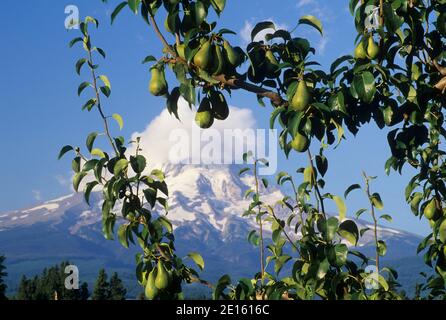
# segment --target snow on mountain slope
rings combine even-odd
[[[206,264],[204,276],[213,281],[224,273],[231,273],[234,277],[249,276],[258,271],[258,249],[250,245],[247,240],[248,233],[257,227],[254,218],[241,217],[251,201],[244,199],[245,192],[254,185],[254,178],[248,174],[238,177],[240,166],[213,166],[199,167],[191,165],[171,166],[165,168],[170,195],[169,199],[170,209],[168,215],[175,228],[176,246],[180,255],[184,255],[191,251],[201,252]],[[101,193],[96,192],[91,195],[91,206],[86,205],[81,194],[73,194],[49,201],[35,207],[10,212],[0,213],[0,253],[6,254],[9,265],[8,270],[10,277],[18,280],[22,273],[29,274],[38,272],[50,264],[68,259],[75,262],[86,273],[90,272],[92,279],[100,267],[104,266],[113,270],[124,270],[130,279],[134,279],[134,254],[139,249],[135,246],[128,250],[122,247],[118,241],[106,241],[101,234]],[[416,248],[421,238],[407,232],[388,228],[380,227],[378,236],[388,243],[388,259],[412,258],[416,256]],[[267,192],[262,189],[262,200],[272,205],[284,196],[280,190],[270,187]],[[360,251],[371,256],[374,251],[372,233],[368,231],[359,243]],[[359,228],[371,227],[370,223],[361,220],[357,221]],[[268,225],[265,231],[268,237]]]

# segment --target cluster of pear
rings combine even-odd
[[[355,58],[358,59],[368,59],[372,60],[376,59],[379,55],[380,51],[378,44],[374,41],[373,37],[370,33],[369,35],[363,38],[356,47],[354,53]]]
[[[434,222],[441,218],[443,216],[443,212],[439,205],[439,203],[438,199],[434,197],[428,203],[425,207],[423,211],[424,216],[429,220]]]
[[[433,197],[427,204],[424,208],[423,212],[424,216],[428,219],[431,226],[433,226],[441,220],[446,214],[446,209],[441,209],[441,204],[438,198]],[[442,219],[444,220],[440,224],[438,234],[439,239],[442,243],[446,244],[446,219]],[[446,252],[446,246],[442,249]]]
[[[203,129],[210,128],[213,124],[215,119],[220,120],[224,120],[228,118],[229,114],[229,108],[226,100],[223,94],[219,91],[211,90],[207,97],[203,98],[200,104],[195,117],[195,121],[198,126]]]
[[[151,78],[149,86],[149,92],[155,96],[162,96],[168,94],[168,85],[166,81],[165,76],[164,67],[163,67],[159,65],[155,65],[155,66],[151,68]]]
[[[171,273],[169,273],[161,260],[158,260],[157,268],[153,268],[148,275],[147,279],[144,279],[143,285],[145,286],[145,294],[147,298],[151,300],[155,299],[159,295],[160,291],[165,290],[169,285],[171,283],[172,277]]]
[[[300,80],[297,86],[297,89],[289,103],[289,109],[298,112],[305,112],[309,107],[311,102],[312,96],[310,89],[309,89],[305,80]],[[310,144],[310,140],[305,134],[301,132],[297,132],[293,138],[291,142],[291,146],[295,151],[300,152],[304,152],[308,150]]]
[[[232,47],[228,41],[224,40],[220,43],[212,41],[212,38],[204,41],[200,45],[199,49],[194,56],[192,61],[195,66],[213,76],[233,74],[235,70],[244,60],[244,54],[242,49],[238,47]],[[181,58],[185,59],[185,49],[184,44],[177,45],[177,52]]]
[[[274,79],[280,76],[280,66],[279,62],[271,48],[267,48],[260,46],[253,49],[249,54],[251,65],[248,70],[248,78],[251,82],[258,83],[262,82],[265,78]]]

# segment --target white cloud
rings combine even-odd
[[[55,178],[57,182],[58,182],[60,186],[65,187],[69,187],[71,183],[70,179],[62,175],[56,175]]]
[[[299,8],[310,4],[314,4],[316,2],[313,0],[299,0],[297,4],[298,9]]]
[[[250,21],[253,21],[253,19],[249,20],[246,20],[244,26],[240,32],[241,40],[242,38],[243,45],[246,45],[251,42],[251,33],[255,25]],[[274,33],[274,29],[265,29],[260,32],[259,32],[254,40],[259,41],[264,40],[267,33]],[[273,19],[269,18],[270,19],[265,19],[265,21],[270,21],[274,23],[276,27],[275,30],[287,30],[288,26],[285,24],[276,23]]]
[[[139,136],[141,139],[141,152],[148,160],[152,167],[157,167],[173,161],[177,163],[181,161],[189,160],[197,154],[197,149],[201,157],[201,162],[211,161],[215,156],[214,154],[208,155],[206,152],[211,145],[219,145],[220,151],[220,160],[224,157],[241,158],[242,155],[233,154],[233,148],[229,149],[224,143],[226,141],[224,137],[225,132],[233,132],[227,129],[238,129],[243,131],[247,129],[255,129],[256,124],[252,110],[230,106],[230,114],[227,120],[221,121],[215,120],[212,128],[205,130],[200,129],[195,123],[195,111],[190,109],[186,101],[181,98],[178,104],[178,114],[181,121],[177,119],[166,110],[162,111],[155,119],[148,124],[144,131],[132,134],[131,140],[135,141]],[[241,144],[248,148],[255,148],[246,142],[246,136],[240,135],[233,140],[233,145]],[[135,146],[128,149],[129,154],[135,154]],[[186,151],[190,151],[186,154],[176,151]],[[200,149],[194,148],[195,144]]]
[[[32,192],[33,196],[36,201],[40,201],[42,200],[41,191],[39,190],[32,190]]]

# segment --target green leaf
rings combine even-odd
[[[317,30],[322,36],[323,34],[323,27],[321,21],[315,17],[311,15],[308,15],[301,17],[298,24],[305,24],[311,26]]]
[[[333,247],[329,249],[328,257],[330,264],[331,264],[336,267],[341,267],[345,265],[347,261],[348,249],[348,247],[344,244],[338,244]]]
[[[89,111],[96,105],[97,101],[96,99],[89,99],[84,105],[82,108],[82,110],[88,109],[87,110]]]
[[[114,167],[113,171],[115,176],[117,176],[121,174],[126,172],[128,167],[129,161],[125,159],[119,159],[121,160],[117,161]]]
[[[82,58],[78,60],[76,64],[76,71],[79,76],[83,65],[88,61],[86,60],[88,59]]]
[[[91,152],[93,148],[93,145],[98,134],[97,132],[92,132],[94,133],[89,134],[88,138],[87,136],[86,144],[88,151]]]
[[[99,26],[99,21],[97,19],[90,16],[86,16],[84,22],[85,20],[85,24],[91,23],[92,24],[96,26],[97,29]]]
[[[381,215],[380,218],[381,219],[383,219],[389,222],[392,222],[393,219],[392,218],[390,215],[384,214],[385,215]]]
[[[185,83],[181,83],[180,88],[180,92],[182,96],[190,105],[194,105],[196,101],[196,92],[194,87],[192,84],[191,80],[189,80]]]
[[[326,237],[328,241],[332,241],[333,240],[335,236],[337,231],[338,231],[339,223],[338,219],[335,217],[330,217],[326,222]]]
[[[111,84],[107,76],[103,75],[100,75],[99,78],[104,84],[105,86],[111,90]]]
[[[199,253],[194,252],[190,252],[188,255],[188,257],[192,259],[194,261],[201,271],[203,270],[205,265],[204,261],[202,257]]]
[[[359,231],[357,226],[355,222],[351,220],[346,220],[340,224],[338,234],[343,238],[353,245],[356,245],[359,239]]]
[[[128,0],[128,5],[131,10],[136,14],[138,13],[138,8],[141,2],[141,0]]]
[[[60,151],[58,156],[58,160],[59,160],[68,152],[74,150],[74,148],[72,146],[68,145],[64,146]]]
[[[262,178],[262,182],[265,188],[268,188],[268,180],[266,178]]]
[[[328,259],[325,259],[319,263],[316,275],[317,279],[323,279],[327,273],[329,269],[329,264]]]
[[[256,231],[257,230],[252,230],[248,235],[248,242],[254,246],[258,246],[260,238]]]
[[[119,114],[115,113],[112,116],[118,124],[121,131],[123,128],[124,124],[123,119]]]
[[[106,58],[106,54],[104,50],[100,48],[97,47],[93,49],[96,50],[104,59]]]
[[[112,13],[111,16],[111,24],[113,24],[115,19],[116,19],[117,15],[121,12],[123,8],[127,6],[128,3],[125,1],[116,6],[116,7]]]
[[[344,201],[341,197],[337,196],[329,195],[329,199],[330,197],[335,203],[338,209],[339,215],[339,220],[341,221],[345,219],[346,217],[346,213],[347,209]]]
[[[378,275],[378,281],[381,286],[382,286],[385,291],[389,291],[389,286],[386,280],[382,275]]]
[[[111,91],[109,87],[103,86],[99,88],[101,89],[100,90],[104,95],[105,96],[108,98],[111,94]]]
[[[380,196],[378,193],[374,193],[373,195],[372,193],[371,199],[370,199],[374,207],[375,207],[379,210],[383,210],[384,206]]]
[[[123,224],[119,227],[118,232],[118,238],[120,242],[125,248],[129,248],[129,243],[127,235],[127,231],[129,226],[129,224]]]
[[[82,171],[78,173],[73,177],[73,187],[76,192],[78,192],[79,185],[82,180],[87,174],[87,173]]]
[[[243,168],[239,171],[238,175],[240,176],[249,171],[251,169],[249,168]]]
[[[275,31],[275,25],[273,22],[269,21],[265,21],[257,24],[253,29],[251,33],[251,39],[253,42],[258,33],[265,29],[274,29]]]
[[[96,159],[90,159],[92,160],[88,160],[83,166],[82,170],[86,172],[87,172],[94,169],[99,161]]]
[[[155,206],[157,197],[157,190],[152,188],[148,188],[143,191],[143,192],[147,202],[151,205],[152,209]]]
[[[84,90],[88,87],[92,87],[92,85],[88,82],[84,82],[80,84],[78,88],[78,96],[80,96]]]
[[[217,14],[221,14],[223,11],[226,5],[226,0],[211,0],[211,4],[214,9],[215,10]]]
[[[76,43],[84,41],[83,40],[83,38],[81,37],[77,37],[70,41],[69,46],[71,49]]]
[[[171,222],[164,216],[161,215],[158,219],[158,220],[161,224],[167,231],[168,233],[172,233],[173,231],[173,226]]]
[[[317,155],[316,158],[316,166],[318,170],[322,177],[323,176],[326,174],[326,173],[328,169],[328,161],[326,157],[325,156]]]
[[[132,168],[134,172],[138,174],[143,172],[146,167],[146,158],[143,156],[139,155],[135,157],[131,156],[130,159],[130,163]]]
[[[79,157],[77,157],[73,159],[72,164],[72,168],[75,173],[79,173],[81,168],[80,169],[81,163],[81,158]]]
[[[96,181],[94,181],[92,182],[87,183],[86,187],[84,191],[84,197],[86,202],[90,207],[90,197],[91,193],[95,186],[96,186],[100,183]]]
[[[285,111],[286,111],[286,108],[284,107],[278,107],[280,108],[275,108],[271,114],[270,119],[270,129],[274,129],[274,127],[275,121],[280,114]]]
[[[361,186],[358,184],[354,184],[350,186],[349,186],[345,192],[344,194],[344,198],[348,198],[347,197],[351,191],[358,189],[361,189]]]
[[[105,158],[106,157],[105,153],[100,149],[96,148],[92,150],[90,151],[92,152],[90,152],[92,156],[96,156],[101,158]]]
[[[378,253],[380,256],[384,256],[386,254],[387,250],[387,246],[385,242],[381,240],[378,240],[378,248],[377,246]]]
[[[371,103],[372,102],[376,92],[375,79],[373,75],[373,74],[368,71],[365,71],[360,74],[355,76],[353,82],[354,88],[358,94],[359,98],[363,100],[363,101],[367,103]]]
[[[145,64],[150,62],[157,61],[157,59],[152,55],[150,55],[146,57],[142,62],[142,64]]]

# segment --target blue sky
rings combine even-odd
[[[153,33],[140,18],[136,18],[127,9],[119,16],[114,26],[110,27],[110,14],[117,1],[110,0],[110,5],[104,5],[98,0],[41,0],[38,5],[32,0],[2,0],[2,9],[0,13],[0,35],[3,44],[0,53],[0,105],[2,113],[0,131],[3,146],[0,169],[2,184],[0,196],[0,212],[26,207],[70,192],[70,162],[68,158],[62,161],[56,159],[59,148],[66,144],[82,145],[88,133],[99,128],[101,120],[95,115],[79,110],[84,100],[77,97],[76,88],[85,78],[75,75],[74,64],[83,52],[79,50],[70,50],[67,44],[70,39],[78,35],[76,31],[68,31],[64,29],[65,6],[73,4],[79,7],[81,16],[92,15],[102,22],[99,31],[94,33],[94,42],[108,52],[107,60],[101,63],[101,72],[107,74],[112,82],[113,92],[106,106],[108,113],[119,112],[125,120],[125,127],[121,134],[128,138],[134,131],[142,131],[164,108],[164,99],[151,97],[147,89],[149,74],[148,67],[141,64],[143,57],[152,54],[159,56],[161,47]],[[316,58],[325,67],[338,56],[352,52],[355,32],[346,0],[323,1],[319,0],[256,0],[236,1],[230,0],[219,24],[237,31],[238,35],[231,38],[232,43],[242,45],[246,43],[245,37],[256,22],[271,19],[283,28],[293,28],[301,15],[312,14],[323,20],[325,33],[323,38],[306,26],[299,27],[294,34],[311,38],[314,47],[318,50]],[[387,129],[380,132],[373,123],[364,127],[356,138],[351,137],[337,149],[327,153],[330,162],[326,190],[340,195],[352,183],[362,182],[361,170],[378,177],[372,188],[381,193],[385,206],[383,213],[391,214],[395,219],[391,226],[422,234],[427,232],[428,226],[413,216],[404,201],[404,188],[413,172],[407,167],[403,177],[393,173],[389,178],[384,173],[384,164],[389,155],[386,137]],[[264,128],[268,127],[270,108],[259,107],[254,96],[237,91],[231,100],[231,105],[254,110],[258,127]],[[281,159],[281,167],[290,172],[305,164],[306,157],[293,154],[289,160]],[[364,195],[357,191],[347,202],[349,215],[366,205]]]

